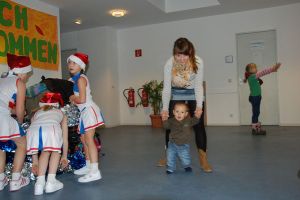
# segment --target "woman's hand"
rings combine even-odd
[[[196,118],[200,118],[203,112],[202,108],[198,107],[197,107],[194,113],[194,115]]]
[[[162,120],[164,121],[168,119],[169,117],[169,112],[165,110],[164,109],[161,113]]]

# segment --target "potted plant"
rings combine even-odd
[[[148,95],[148,101],[152,108],[153,112],[154,113],[150,115],[152,126],[152,127],[157,128],[163,127],[162,126],[162,120],[160,114],[162,103],[162,95],[163,85],[163,81],[152,80],[148,82],[147,82],[142,86],[144,90]],[[138,105],[142,105],[142,101],[137,104]]]

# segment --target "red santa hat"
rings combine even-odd
[[[67,62],[72,61],[79,65],[83,71],[84,69],[85,71],[86,65],[87,65],[89,61],[88,60],[88,55],[85,54],[80,52],[76,52],[78,53],[75,53],[72,55],[68,57]]]
[[[52,106],[59,107],[59,105],[61,106],[65,105],[64,104],[61,94],[59,93],[46,92],[41,99],[39,103],[40,108],[41,107],[47,105]]]
[[[13,54],[7,53],[7,63],[11,71],[17,74],[22,74],[27,73],[33,70],[31,65],[30,58],[27,56],[18,56]]]

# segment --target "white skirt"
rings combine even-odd
[[[92,103],[94,104],[87,106],[81,110],[80,115],[78,130],[78,133],[83,134],[87,131],[93,129],[102,125],[104,125],[104,121],[103,117],[99,108],[96,104]]]
[[[8,114],[6,114],[0,113],[0,140],[2,141],[6,141],[15,138],[20,137],[25,135],[25,134],[22,128],[18,125],[17,121]]]
[[[27,153],[28,155],[32,155],[38,153],[38,151],[54,151],[60,153],[61,153],[61,149],[63,144],[63,139],[62,130],[60,126],[56,125],[45,125],[43,126],[37,126],[29,127],[29,128],[27,132]]]

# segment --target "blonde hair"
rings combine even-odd
[[[257,65],[254,63],[250,63],[246,65],[245,71],[249,73],[250,73],[250,69],[254,67],[257,68]]]
[[[187,113],[188,111],[189,113],[189,108],[187,104],[183,102],[177,102],[176,104],[175,102],[174,109],[175,110],[177,106],[181,106],[185,107]]]

